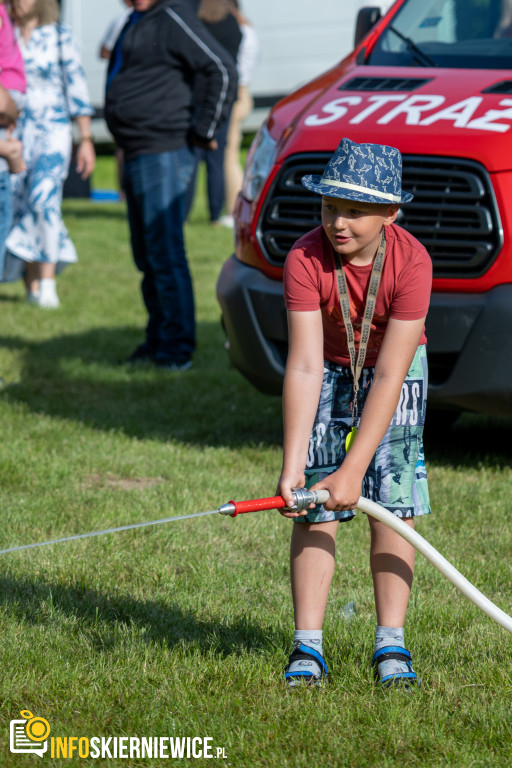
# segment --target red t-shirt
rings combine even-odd
[[[286,259],[284,271],[284,293],[287,310],[312,311],[321,309],[323,321],[324,339],[324,359],[345,366],[350,366],[345,327],[340,306],[333,249],[323,229],[321,225],[305,235],[294,244]],[[386,247],[384,263],[364,366],[374,366],[383,340],[389,318],[404,320],[416,320],[426,316],[429,307],[432,279],[432,263],[427,251],[415,238],[399,226],[393,224],[386,227]],[[368,285],[373,265],[355,266],[343,260],[350,299],[351,316],[357,349],[359,343]],[[427,343],[424,328],[419,344]]]

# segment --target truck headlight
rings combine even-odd
[[[266,126],[267,125],[263,125],[258,132],[253,142],[249,151],[246,163],[242,188],[242,194],[247,200],[252,201],[257,197],[264,183],[270,172],[274,161],[277,142],[271,136]]]

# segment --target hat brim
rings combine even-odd
[[[410,193],[403,192],[400,201],[386,201],[381,196],[371,195],[371,193],[361,192],[354,190],[344,189],[334,185],[330,185],[326,180],[322,181],[322,176],[318,175],[305,175],[301,181],[304,186],[311,191],[324,196],[335,197],[354,201],[388,205],[397,204],[405,204],[411,202],[414,196]]]

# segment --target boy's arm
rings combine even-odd
[[[397,320],[392,318],[389,322],[375,368],[373,382],[364,407],[358,431],[351,448],[341,467],[326,478],[315,485],[314,489],[325,488],[331,493],[329,501],[324,505],[326,509],[346,510],[355,508],[360,495],[364,475],[392,419],[399,401],[402,386],[415,354],[424,325],[425,319],[410,321]]]
[[[283,394],[284,445],[282,473],[278,484],[277,493],[285,498],[288,505],[293,505],[291,488],[304,486],[304,476],[310,435],[317,409],[323,376],[323,331],[321,311],[288,311],[289,341],[289,350],[284,381]],[[297,517],[299,513],[283,511],[284,516]]]

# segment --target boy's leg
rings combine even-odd
[[[322,653],[322,628],[330,585],[333,577],[335,562],[335,540],[338,521],[311,524],[305,521],[293,524],[290,559],[292,589],[295,617],[294,648],[285,671],[285,680],[291,688],[301,683],[322,685],[322,681],[328,672]]]
[[[322,628],[329,590],[335,568],[335,543],[338,520],[329,522],[311,524],[306,522],[293,524],[290,559],[292,591],[295,617],[295,629],[300,630],[317,630]]]
[[[428,514],[430,509],[422,440],[427,386],[427,367],[425,347],[419,346],[403,385],[399,404],[389,427],[367,471],[363,484],[363,496],[380,504],[412,527],[413,521],[410,516]],[[378,624],[375,640],[375,651],[373,662],[377,667],[380,681],[389,684],[400,682],[407,685],[420,682],[412,669],[410,655],[404,644],[404,622],[414,573],[415,549],[399,535],[371,517],[371,546],[370,557]]]
[[[369,517],[371,533],[370,563],[373,581],[378,625],[392,627],[403,627],[413,578],[415,558],[415,549],[398,534],[379,521]],[[407,519],[402,522],[414,527],[413,519]]]
[[[377,520],[370,518],[371,538],[370,561],[373,579],[377,621],[373,662],[376,667],[379,680],[385,685],[404,684],[408,687],[413,683],[419,685],[419,680],[413,670],[411,656],[405,647],[404,636],[404,623],[414,571],[415,549],[399,535]],[[408,519],[403,522],[413,528],[413,519]]]

